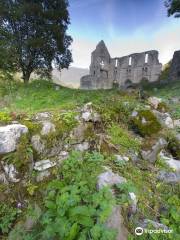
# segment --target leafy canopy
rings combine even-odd
[[[180,1],[178,0],[167,0],[165,3],[166,6],[168,10],[168,16],[174,15],[176,17],[180,17]]]
[[[0,69],[7,69],[22,70],[24,82],[28,82],[32,72],[37,71],[42,74],[48,75],[52,69],[52,64],[60,69],[67,68],[72,60],[71,52],[68,48],[72,42],[72,38],[66,34],[67,29],[70,22],[68,10],[68,0],[0,0]]]

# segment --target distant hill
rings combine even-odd
[[[52,77],[54,82],[61,85],[75,88],[79,88],[80,84],[80,78],[83,76],[88,74],[89,72],[89,70],[87,69],[72,67],[68,68],[70,69],[64,69],[60,72],[59,70],[55,69],[52,72]]]

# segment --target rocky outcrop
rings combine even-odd
[[[11,124],[13,125],[9,125],[0,127],[0,154],[10,153],[11,152],[15,151],[17,145],[19,140],[22,135],[28,133],[28,128],[26,126],[19,124]]]

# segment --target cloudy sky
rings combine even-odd
[[[69,8],[71,20],[71,24],[69,28],[69,33],[73,38],[73,43],[71,47],[74,61],[72,66],[88,68],[90,64],[90,53],[94,50],[97,43],[102,39],[104,40],[112,57],[119,57],[132,53],[155,49],[159,51],[160,55],[160,61],[164,64],[168,62],[172,57],[174,51],[180,48],[180,19],[168,18],[166,10],[164,6],[164,0],[69,0],[70,4]]]

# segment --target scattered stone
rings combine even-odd
[[[148,226],[152,226],[154,229],[158,229],[169,230],[169,228],[165,225],[158,222],[153,221],[148,219],[144,219],[143,222],[140,223],[140,226],[143,228],[148,228]]]
[[[39,172],[36,177],[36,181],[38,182],[42,182],[43,181],[50,176],[50,172],[48,170],[44,170],[46,171]]]
[[[129,192],[129,195],[132,202],[131,207],[131,214],[135,214],[137,210],[137,205],[138,201],[136,196],[133,192]]]
[[[84,108],[83,106],[81,113],[82,111],[82,115],[81,118],[86,122],[92,121],[93,122],[99,122],[101,121],[101,117],[100,116],[97,112],[93,111],[92,107],[92,103],[91,102],[86,104],[85,103]]]
[[[163,127],[173,129],[174,127],[174,123],[169,113],[162,113],[158,111],[154,110],[153,112],[157,118],[159,122],[160,122]]]
[[[160,102],[161,104],[162,100],[162,99],[155,97],[149,97],[148,99],[148,103],[155,109],[157,109]]]
[[[133,117],[134,117],[138,116],[138,112],[137,111],[133,111],[131,115]]]
[[[107,186],[111,187],[116,184],[120,184],[128,182],[127,181],[124,177],[120,176],[119,175],[114,173],[110,170],[107,170],[107,171],[99,175],[98,178],[97,188],[100,189]]]
[[[128,162],[129,161],[129,157],[120,155],[115,155],[117,161]]]
[[[33,147],[36,151],[38,154],[42,154],[43,153],[45,149],[45,145],[41,139],[40,135],[34,135],[33,137],[32,135],[31,142],[31,143]]]
[[[157,159],[157,155],[159,154],[161,150],[165,148],[167,145],[168,144],[166,140],[162,138],[160,138],[158,142],[153,146],[152,146],[151,150],[145,151],[141,151],[141,156],[142,154],[143,159],[149,161],[150,163],[154,163]]]
[[[44,171],[45,170],[53,167],[56,166],[56,163],[49,160],[40,160],[42,161],[35,162],[34,167],[35,170],[40,171]]]
[[[121,212],[121,207],[119,206],[115,206],[113,209],[111,214],[106,223],[106,226],[109,228],[113,229],[117,231],[117,235],[116,240],[127,240],[128,238],[128,231],[125,226],[124,224],[124,220],[122,215]]]
[[[82,142],[84,143],[76,144],[74,145],[74,149],[77,151],[83,152],[88,150],[90,147],[89,143],[87,142]]]
[[[24,134],[28,133],[28,128],[26,126],[19,124],[11,124],[13,125],[9,125],[0,127],[0,154],[4,154],[6,153],[13,152],[15,150],[18,143],[19,138]]]
[[[41,135],[47,135],[52,132],[55,132],[55,125],[52,123],[48,121],[43,121],[42,124],[43,126],[41,131]]]
[[[58,156],[58,162],[61,163],[69,157],[69,153],[65,151],[61,151],[59,155]]]
[[[180,183],[180,173],[178,173],[172,172],[160,171],[157,177],[157,179],[166,183],[172,183],[170,184],[176,183]]]
[[[18,173],[14,165],[12,164],[4,164],[2,161],[2,165],[5,173],[5,176],[7,176],[9,181],[13,183],[16,183],[20,181],[21,180],[17,178]]]
[[[42,113],[37,113],[34,118],[34,120],[39,121],[44,121],[48,120],[52,117],[51,113],[47,112],[40,112]]]

